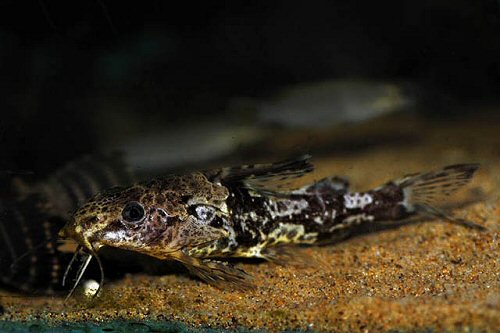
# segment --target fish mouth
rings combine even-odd
[[[67,223],[59,232],[58,235],[60,238],[73,240],[90,253],[95,254],[95,252],[103,246],[98,242],[92,242],[90,235],[85,235],[82,226],[79,225],[73,220]]]
[[[92,258],[95,258],[100,269],[101,279],[98,290],[93,296],[97,295],[99,290],[100,290],[104,280],[104,273],[102,264],[97,252],[102,246],[99,242],[93,242],[81,232],[81,226],[76,225],[74,221],[69,222],[59,231],[58,236],[62,238],[72,239],[78,243],[78,246],[73,256],[66,269],[63,277],[62,284],[64,286],[69,273],[77,258],[81,256],[82,260],[82,264],[80,266],[76,275],[75,282],[72,287],[66,298],[67,301],[72,295],[76,289]]]

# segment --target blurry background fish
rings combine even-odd
[[[197,166],[240,152],[243,148],[258,145],[264,145],[276,135],[276,129],[330,129],[335,132],[340,125],[354,124],[396,112],[411,111],[415,104],[415,98],[413,93],[417,89],[409,84],[402,84],[363,80],[332,80],[291,86],[270,97],[260,99],[234,98],[229,101],[224,113],[172,125],[162,117],[141,121],[137,119],[136,126],[127,130],[127,135],[123,137],[119,127],[127,125],[119,123],[111,124],[101,117],[129,119],[135,115],[122,112],[120,116],[104,111],[95,118],[95,126],[104,150],[123,152],[126,163],[140,173],[176,169],[185,166]]]
[[[266,100],[253,100],[237,99],[232,101],[232,107],[236,110],[240,108],[254,109],[257,114],[257,119],[260,125],[266,125],[273,124],[281,127],[300,128],[325,128],[365,121],[397,111],[408,111],[415,103],[410,84],[402,84],[372,80],[339,79],[300,84],[283,89],[277,94]]]

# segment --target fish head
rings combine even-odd
[[[72,239],[91,252],[105,246],[135,251],[162,259],[175,258],[175,254],[187,247],[199,246],[224,236],[227,232],[220,228],[222,219],[228,218],[225,200],[229,194],[226,188],[218,184],[210,182],[201,172],[187,175],[164,178],[125,188],[115,188],[104,192],[91,199],[74,213],[72,220],[61,230],[60,236]]]

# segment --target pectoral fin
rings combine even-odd
[[[183,263],[188,270],[194,275],[215,287],[221,289],[229,288],[231,287],[238,290],[245,290],[255,287],[252,283],[252,277],[242,270],[235,267],[229,263],[208,259],[200,259],[189,256],[185,254],[183,254],[176,259]]]

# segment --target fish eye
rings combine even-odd
[[[125,222],[135,223],[140,221],[144,218],[145,212],[143,206],[139,203],[134,201],[126,204],[126,205],[122,211],[122,217]]]

